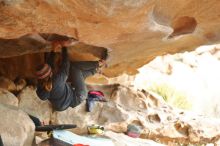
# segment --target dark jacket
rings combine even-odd
[[[66,109],[67,109],[74,101],[76,105],[80,104],[75,95],[75,92],[70,85],[66,82],[68,77],[70,65],[70,61],[69,61],[66,48],[65,48],[63,49],[62,50],[62,60],[61,67],[58,73],[57,74],[53,74],[52,79],[52,84],[53,86],[51,91],[49,92],[48,92],[40,85],[37,86],[37,90],[36,92],[40,99],[42,100],[46,100],[48,99],[51,103],[54,109],[58,111],[62,111]],[[49,62],[51,62],[50,59],[53,59],[53,56],[49,56],[52,58],[49,58]],[[51,63],[50,65],[52,66]]]

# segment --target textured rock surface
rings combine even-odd
[[[75,108],[70,108],[62,112],[53,112],[48,102],[39,100],[35,93],[35,89],[29,86],[22,90],[18,96],[20,100],[19,107],[23,110],[38,117],[46,123],[50,121],[55,124],[77,124],[78,128],[72,130],[79,134],[87,134],[87,126],[91,124],[97,124],[105,126],[107,132],[106,135],[113,139],[117,145],[129,143],[140,144],[151,143],[149,141],[129,138],[121,133],[127,132],[127,124],[134,124],[140,126],[143,130],[140,138],[153,140],[160,143],[169,144],[187,144],[191,143],[196,144],[217,143],[220,138],[220,121],[213,118],[209,118],[173,108],[166,104],[161,97],[156,95],[153,93],[149,93],[145,91],[138,91],[132,88],[115,84],[111,85],[99,86],[89,86],[89,89],[96,89],[104,92],[108,102],[104,103],[96,103],[91,113],[85,112],[85,102]],[[19,118],[26,119],[26,117],[22,117],[23,112],[14,110],[15,107],[10,107],[3,104],[0,108],[0,115],[6,116],[3,122],[10,121],[15,118],[20,117],[15,121],[19,123]],[[120,138],[126,141],[118,141],[116,137],[122,137]],[[28,136],[22,135],[23,141]],[[24,126],[30,126],[27,121]],[[30,135],[31,137],[33,131],[30,130]],[[11,110],[16,113],[10,114]],[[6,138],[8,142],[10,136]],[[1,126],[0,129],[5,127]],[[21,122],[20,124],[25,124]],[[115,134],[120,133],[122,134]]]
[[[32,115],[37,117],[46,124],[49,123],[50,118],[52,113],[52,108],[51,110],[50,103],[47,101],[43,101],[41,100],[37,97],[35,89],[31,86],[29,86],[22,90],[21,92],[18,96],[19,100],[19,108],[28,113]]]
[[[16,91],[16,86],[13,81],[12,81],[7,78],[1,76],[0,79],[0,88],[1,88],[11,91]]]
[[[116,146],[164,146],[164,145],[157,143],[153,141],[144,139],[136,138],[132,138],[125,135],[121,133],[116,133],[109,131],[105,133],[105,137],[106,136],[112,139],[115,145]]]
[[[74,129],[74,132],[81,133],[86,133],[86,126],[94,123],[97,124],[104,125],[107,130],[113,131],[118,133],[122,133],[126,132],[128,124],[132,123],[142,127],[144,130],[141,137],[147,139],[152,139],[166,144],[170,143],[174,143],[178,144],[183,143],[187,144],[192,143],[196,144],[200,143],[214,143],[218,141],[220,133],[220,121],[216,119],[212,119],[200,116],[187,112],[173,108],[169,106],[163,101],[161,97],[153,94],[149,94],[145,92],[138,91],[122,86],[115,85],[114,88],[112,86],[108,92],[111,92],[110,96],[107,103],[97,103],[92,112],[87,114],[85,111],[85,107],[84,103],[76,108],[72,109],[70,107],[67,111],[61,112],[56,112],[53,114],[52,121],[55,123],[73,123],[78,125],[78,129]]]
[[[148,64],[139,69],[140,73],[136,75],[134,83],[135,87],[139,89],[144,89],[153,90],[163,96],[166,96],[170,99],[166,101],[173,106],[176,106],[180,108],[186,107],[188,109],[199,115],[205,115],[211,117],[220,118],[219,98],[220,92],[218,87],[220,81],[219,77],[220,71],[220,45],[212,45],[210,46],[203,46],[199,48],[192,52],[180,53],[173,55],[167,55],[158,57]]]
[[[17,97],[8,91],[4,89],[1,89],[0,87],[0,102],[1,104],[5,104],[14,106],[18,106],[18,101]]]
[[[203,0],[182,0],[178,1],[170,0],[139,0],[135,1],[131,0],[126,1],[120,0],[105,1],[83,0],[65,1],[53,0],[32,0],[28,1],[20,0],[13,1],[5,0],[1,0],[0,7],[1,12],[0,15],[0,47],[1,57],[8,56],[13,56],[14,54],[22,54],[41,51],[44,45],[35,41],[23,38],[24,40],[19,41],[15,39],[30,33],[55,33],[63,35],[71,36],[87,44],[109,48],[111,49],[111,60],[109,61],[110,67],[104,71],[107,76],[115,76],[123,72],[131,74],[136,73],[136,69],[150,61],[156,56],[168,53],[173,53],[188,50],[192,50],[197,46],[209,43],[217,43],[219,39],[220,30],[218,26],[220,22],[219,17],[219,9],[220,1],[216,0],[209,1]],[[11,42],[16,45],[21,47],[10,46]],[[32,44],[31,48],[28,43]]]
[[[0,113],[1,117],[0,124],[0,131],[4,146],[31,146],[34,138],[34,130],[35,128],[33,123],[26,113],[14,107],[6,105],[0,104]]]

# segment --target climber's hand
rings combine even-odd
[[[102,74],[103,76],[103,71],[102,73],[103,68],[106,68],[107,66],[107,65],[106,61],[101,59],[101,60],[98,61],[99,67],[97,68],[97,72],[98,74]]]
[[[99,65],[99,68],[106,68],[107,66],[107,64],[105,60],[102,59],[98,61]]]
[[[52,47],[54,52],[60,52],[62,47],[69,47],[74,45],[78,43],[80,41],[77,41],[77,40],[73,38],[69,38],[68,40],[54,41],[52,43]]]
[[[79,41],[73,38],[69,38],[69,40],[63,41],[62,41],[61,45],[65,47],[73,46],[74,45],[78,43]]]
[[[54,41],[50,44],[52,45],[52,50],[55,52],[60,52],[62,47],[61,43],[59,42],[61,41]]]

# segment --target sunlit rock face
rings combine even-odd
[[[83,0],[66,1],[54,0],[31,0],[27,1],[23,0],[0,0],[0,46],[9,43],[12,41],[17,42],[16,39],[30,33],[56,33],[62,35],[73,37],[86,44],[105,47],[111,49],[111,56],[109,62],[109,68],[105,70],[105,74],[110,77],[116,76],[124,72],[131,74],[136,73],[136,69],[150,61],[156,56],[168,53],[174,53],[187,50],[191,50],[200,45],[210,43],[215,43],[219,41],[220,28],[218,27],[220,22],[219,15],[219,11],[220,1],[216,0],[209,1],[199,0],[180,0],[176,1],[170,0],[125,0],[127,1],[119,0],[105,1]],[[27,42],[22,41],[16,45],[27,46],[20,50],[15,46],[5,46],[0,48],[1,57],[13,55],[13,52],[17,52],[17,55],[27,53],[43,51],[45,45],[38,43],[30,47]]]
[[[202,46],[196,49],[196,51],[190,52],[180,53],[173,55],[167,55],[158,57],[152,61],[148,64],[139,69],[140,73],[136,75],[133,85],[137,88],[142,89],[152,90],[157,93],[161,95],[165,98],[168,97],[167,102],[172,105],[180,108],[184,108],[192,111],[198,114],[205,115],[211,117],[220,118],[219,97],[220,93],[219,89],[219,85],[220,79],[219,80],[220,68],[220,45],[211,45],[209,46]]]

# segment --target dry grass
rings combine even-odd
[[[186,109],[188,110],[191,109],[192,105],[188,100],[186,95],[185,94],[166,84],[154,84],[153,86],[149,87],[149,89],[147,90],[149,90],[158,94],[158,95],[162,96],[165,101],[171,105],[177,107],[177,108]]]

